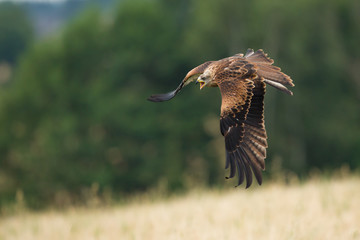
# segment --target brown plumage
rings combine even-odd
[[[288,94],[294,94],[284,86],[294,86],[290,77],[280,71],[280,67],[272,66],[273,60],[267,57],[262,50],[254,51],[250,48],[245,55],[239,54],[221,60],[206,62],[191,70],[186,76],[176,90],[165,94],[152,95],[148,100],[156,102],[167,101],[174,97],[181,89],[184,86],[195,80],[200,84],[200,90],[205,86],[214,87],[219,87],[221,93],[222,99],[220,118],[220,130],[225,139],[226,157],[226,169],[230,167],[230,173],[228,178],[233,178],[237,172],[238,180],[238,185],[242,184],[246,177],[246,189],[252,184],[252,171],[260,186],[262,182],[262,177],[261,170],[265,170],[265,163],[267,143],[267,136],[264,123],[264,99],[266,83]]]

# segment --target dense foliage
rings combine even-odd
[[[199,92],[198,87],[189,86],[172,101],[158,105],[145,100],[152,93],[168,91],[175,88],[189,69],[204,61],[217,59],[245,51],[249,48],[263,48],[285,72],[292,76],[296,85],[293,98],[268,87],[266,103],[266,122],[269,136],[268,167],[273,159],[280,160],[285,168],[301,174],[315,167],[333,169],[348,163],[354,169],[360,167],[360,46],[360,6],[356,0],[274,1],[201,0],[177,1],[123,1],[114,11],[113,17],[104,17],[95,9],[89,10],[69,25],[60,36],[38,43],[23,56],[12,82],[1,88],[0,117],[0,194],[2,202],[14,200],[15,191],[22,191],[29,206],[38,207],[50,202],[61,204],[86,198],[87,192],[95,187],[100,193],[111,192],[115,194],[146,190],[160,185],[171,191],[187,188],[195,184],[206,185],[221,184],[224,180],[224,144],[218,128],[220,97],[218,89],[207,89]]]

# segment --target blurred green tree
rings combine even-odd
[[[46,201],[57,199],[57,193],[61,193],[64,198],[81,198],[83,189],[90,188],[93,183],[99,184],[101,189],[110,188],[115,191],[126,192],[144,190],[165,182],[169,190],[181,189],[185,187],[183,179],[185,175],[207,183],[214,183],[219,170],[217,158],[210,152],[206,154],[208,135],[203,128],[203,121],[206,110],[206,101],[196,96],[180,103],[158,106],[146,101],[146,97],[155,89],[162,90],[161,83],[173,87],[177,85],[188,66],[181,66],[182,56],[176,46],[181,40],[172,24],[177,24],[157,5],[150,3],[140,5],[128,2],[119,7],[119,11],[112,24],[105,24],[96,10],[90,10],[67,28],[60,39],[44,42],[31,49],[24,58],[14,83],[8,91],[1,104],[0,123],[4,133],[0,138],[1,161],[6,171],[2,173],[7,182],[13,185],[1,188],[2,196],[11,197],[17,189],[22,189],[31,207],[39,207]],[[192,99],[197,101],[199,109],[188,109]],[[205,155],[212,159],[209,164],[204,159]],[[204,169],[193,169],[194,164]],[[188,145],[192,140],[198,143]],[[190,131],[184,136],[183,131]]]

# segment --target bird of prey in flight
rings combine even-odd
[[[174,91],[164,94],[158,94],[150,96],[148,100],[155,102],[160,102],[170,100],[185,86],[191,82],[195,81],[200,84],[200,90],[206,86],[211,87],[219,87],[221,93],[222,99],[220,119],[220,130],[225,139],[226,157],[226,169],[230,168],[230,173],[228,178],[233,178],[237,172],[238,180],[238,185],[242,184],[246,177],[246,189],[252,184],[252,171],[260,186],[262,182],[262,177],[261,170],[265,170],[265,163],[267,143],[267,136],[264,123],[264,97],[266,84],[276,88],[290,95],[294,94],[285,86],[294,86],[292,79],[287,75],[282,72],[280,68],[272,65],[274,61],[268,57],[261,49],[254,52],[251,48],[244,54],[237,54],[233,56],[216,61],[209,61],[202,64],[189,71],[178,87]]]

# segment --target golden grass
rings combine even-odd
[[[149,200],[135,201],[125,205],[92,209],[75,208],[64,211],[49,211],[41,213],[18,213],[14,215],[0,218],[0,239],[82,239],[152,239],[156,240],[187,239],[292,239],[360,239],[360,177],[350,177],[330,180],[312,180],[303,184],[296,184],[288,186],[276,183],[268,183],[261,187],[246,190],[242,189],[236,189],[217,191],[195,191],[182,197],[151,201]]]

